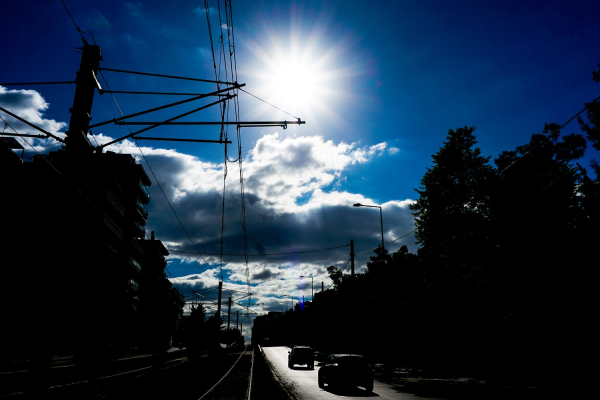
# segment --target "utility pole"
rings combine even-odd
[[[239,330],[239,309],[236,313],[236,330]]]
[[[227,327],[227,331],[231,330],[230,329],[230,318],[231,302],[232,302],[231,295],[229,296],[228,305],[228,314]]]
[[[219,281],[218,296],[218,303],[217,312],[216,317],[217,315],[218,326],[220,327],[221,306],[222,292],[222,281]]]
[[[91,115],[94,93],[95,89],[102,90],[97,79],[97,74],[99,63],[102,59],[99,46],[95,45],[89,45],[84,38],[80,68],[76,75],[76,88],[72,108],[70,109],[71,115],[69,127],[66,133],[67,136],[65,140],[67,151],[84,152],[91,151],[93,147],[87,137],[88,129]]]
[[[353,279],[354,275],[355,259],[354,250],[354,244],[352,239],[350,244],[351,246],[351,250],[350,254],[351,258],[351,276]]]
[[[321,292],[325,291],[324,290],[324,284],[322,280],[321,288]]]

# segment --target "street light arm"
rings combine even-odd
[[[382,212],[382,208],[381,206],[371,205],[367,205],[359,203],[353,204],[354,207],[364,207],[379,208],[380,212],[380,219],[381,231],[382,249],[384,249],[384,244],[383,225]]]
[[[381,210],[381,206],[371,205],[367,205],[359,203],[357,203],[352,206],[357,207],[365,207],[380,208]]]
[[[314,297],[314,277],[310,276],[298,276],[301,278],[306,278],[310,277],[311,279],[311,301],[313,301]]]
[[[384,250],[384,241],[383,226],[382,213],[382,209],[383,208],[379,207],[380,211],[380,218],[381,230],[382,246],[382,250]]]

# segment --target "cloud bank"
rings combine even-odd
[[[228,163],[225,196],[223,200],[224,165],[204,161],[192,155],[159,147],[139,146],[133,141],[126,140],[110,146],[105,150],[132,155],[145,168],[152,181],[147,231],[153,231],[171,252],[167,263],[173,281],[188,297],[195,293],[206,293],[200,299],[214,311],[210,301],[216,301],[218,280],[223,276],[225,293],[235,294],[247,291],[250,283],[253,301],[259,300],[254,312],[261,313],[289,308],[291,296],[309,298],[314,285],[315,292],[332,285],[326,272],[328,266],[348,267],[351,239],[355,246],[355,253],[367,251],[356,259],[356,272],[364,270],[372,249],[381,242],[380,220],[376,209],[354,208],[353,203],[378,204],[376,200],[341,189],[346,175],[352,174],[352,166],[399,153],[399,149],[380,143],[371,146],[327,140],[321,136],[282,137],[277,133],[263,135],[248,151],[243,159],[246,236],[248,263],[244,259],[244,239],[239,163]],[[57,135],[67,124],[44,118],[43,113],[49,106],[38,93],[32,90],[10,91],[0,87],[0,105]],[[412,199],[386,201],[383,205],[384,235],[387,243],[414,229],[413,218],[408,208]],[[36,139],[37,151],[45,152],[59,148],[59,142]],[[414,235],[409,235],[388,248],[392,252],[405,243],[414,251]],[[29,132],[28,126],[3,115],[18,130]],[[100,133],[94,137],[99,144],[110,142],[113,138]],[[221,240],[224,256],[220,258]]]

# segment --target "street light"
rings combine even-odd
[[[291,297],[292,305],[291,309],[293,312],[293,305],[294,297],[289,295],[283,295],[283,297]]]
[[[359,203],[357,203],[352,206],[357,207],[366,207],[379,208],[380,210],[380,214],[381,230],[381,234],[382,250],[384,250],[384,240],[383,229],[382,212],[382,208],[381,206],[371,205],[366,205]]]
[[[312,276],[298,276],[301,278],[306,278],[310,277],[311,279],[311,301],[313,301],[314,293],[314,280]]]

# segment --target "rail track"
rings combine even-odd
[[[76,363],[72,356],[54,356],[49,364],[43,365],[33,365],[27,360],[22,360],[0,363],[0,398],[10,398],[28,394],[33,391],[41,391],[56,392],[62,389],[92,383],[99,383],[124,376],[134,376],[148,370],[155,369],[162,370],[179,365],[187,361],[185,349],[168,352],[160,357],[150,354],[142,354],[124,357],[113,360],[83,366]]]
[[[168,353],[160,359],[152,355],[141,355],[121,358],[107,363],[101,363],[91,368],[86,368],[76,364],[72,357],[55,357],[41,382],[33,382],[37,377],[27,362],[0,363],[0,398],[14,398],[27,397],[30,393],[69,398],[81,398],[92,390],[119,390],[120,380],[127,381],[126,387],[136,386],[135,381],[163,381],[167,371],[177,367],[191,364],[184,349]],[[205,378],[198,380],[194,393],[200,393],[191,397],[205,400],[222,396],[224,392],[230,393],[235,388],[235,398],[251,399],[254,362],[254,353],[250,355],[246,346],[240,353],[219,356],[220,364],[208,356],[204,362],[208,370],[214,370],[210,377],[206,372],[195,374]],[[171,377],[181,377],[186,381],[195,375],[183,368],[171,373]],[[186,390],[173,385],[172,396],[177,397],[178,390]],[[251,360],[245,359],[245,363],[239,363],[243,355],[247,355]],[[233,355],[237,355],[235,362],[231,363]],[[117,393],[115,398],[126,395]],[[190,397],[189,389],[185,397]],[[143,387],[145,382],[137,385]],[[236,369],[235,375],[230,373]]]

